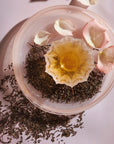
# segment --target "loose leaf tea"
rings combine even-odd
[[[63,84],[56,84],[52,77],[48,74],[45,71],[45,64],[46,66],[44,55],[49,48],[49,45],[39,46],[35,44],[34,45],[30,44],[32,47],[26,59],[26,68],[25,66],[26,72],[26,78],[28,79],[28,83],[31,84],[31,85],[42,93],[42,98],[47,98],[51,100],[52,101],[61,102],[59,103],[66,102],[64,103],[75,102],[82,102],[91,98],[97,93],[100,91],[101,86],[104,75],[105,74],[99,71],[99,70],[95,68],[90,74],[87,81],[80,83],[76,85],[72,88]]]
[[[75,136],[78,128],[82,128],[83,126],[83,121],[82,116],[83,118],[83,113],[77,114],[79,115],[74,115],[69,117],[65,116],[59,116],[47,113],[37,108],[26,99],[22,92],[18,87],[17,82],[15,78],[15,76],[13,72],[13,64],[9,65],[7,69],[4,70],[4,76],[1,76],[0,85],[1,98],[0,105],[0,143],[7,144],[12,144],[12,139],[16,140],[16,144],[23,144],[31,142],[31,143],[36,144],[34,143],[39,143],[44,139],[48,140],[49,138],[53,144],[54,140],[56,143],[61,144],[65,143],[64,140],[65,136],[66,138],[68,137]],[[25,139],[23,139],[23,135],[25,135]],[[73,123],[71,123],[72,118],[73,119]]]

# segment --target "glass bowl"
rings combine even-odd
[[[114,46],[114,34],[113,34],[111,29],[102,18],[101,18],[92,12],[88,10],[74,6],[53,6],[40,11],[28,19],[22,26],[18,32],[15,38],[13,46],[13,50],[12,54],[14,69],[15,76],[19,86],[26,97],[27,99],[37,107],[47,112],[59,115],[70,115],[79,113],[88,109],[92,107],[98,103],[110,92],[114,85],[114,68],[112,71],[105,75],[100,92],[99,92],[92,98],[83,102],[69,103],[70,104],[63,103],[51,102],[50,100],[42,98],[41,93],[35,89],[32,85],[28,84],[27,80],[25,77],[25,63],[26,57],[30,49],[29,50],[27,42],[32,42],[36,33],[39,31],[44,30],[51,32],[54,30],[51,28],[53,23],[58,19],[62,17],[65,18],[71,19],[76,25],[77,29],[80,31],[85,24],[89,21],[93,19],[97,19],[97,21],[101,23],[103,26],[107,28],[107,31],[109,35],[111,44],[113,44]],[[52,38],[55,40],[60,39],[60,37],[56,37],[56,35]]]

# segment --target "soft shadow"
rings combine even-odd
[[[27,19],[24,20],[15,25],[4,37],[0,42],[0,74],[1,74],[4,63],[4,61],[7,61],[5,60],[6,58],[8,62],[8,59],[10,62],[11,56],[12,53],[11,53],[13,45],[13,41],[14,37],[20,28]],[[7,54],[7,50],[9,52],[8,56],[6,56]]]

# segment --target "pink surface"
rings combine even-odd
[[[79,131],[77,135],[75,137],[66,139],[66,144],[71,144],[69,143],[76,144],[113,144],[114,142],[114,87],[113,89],[104,100],[91,109],[86,111],[84,119],[84,129],[80,130]],[[39,10],[40,10],[48,6],[56,5],[69,4],[70,0],[58,0],[60,1],[54,0],[49,0],[45,2],[36,2],[30,3],[29,0],[17,0],[19,1],[13,0],[1,0],[0,3],[0,42],[2,39],[9,30],[16,24],[22,20],[32,15]],[[114,29],[114,16],[113,14],[114,0],[98,0],[97,6],[93,6],[89,8],[89,9],[98,14],[102,16],[113,29]],[[51,142],[49,141],[44,141],[40,144],[51,144]],[[55,141],[54,144],[58,144]]]

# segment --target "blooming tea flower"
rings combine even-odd
[[[52,76],[56,83],[57,84],[65,84],[71,87],[75,86],[76,85],[81,82],[86,81],[88,77],[90,72],[93,70],[94,66],[94,62],[93,51],[89,48],[87,46],[83,40],[81,39],[77,39],[70,37],[64,37],[63,39],[56,41],[53,42],[49,50],[45,55],[46,65],[46,70],[45,70],[48,74]]]

